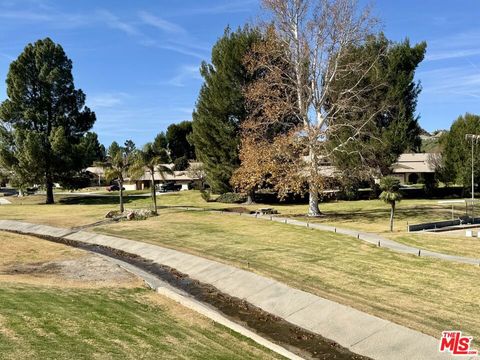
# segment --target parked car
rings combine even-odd
[[[161,192],[178,191],[180,191],[182,187],[183,186],[173,183],[169,182],[171,183],[165,183],[160,185],[159,190]]]
[[[20,194],[18,190],[14,188],[9,188],[5,187],[0,189],[0,193],[4,195],[2,196],[12,196]]]
[[[26,189],[26,194],[29,195],[33,195],[37,193],[39,189],[37,188],[39,187],[30,187]]]
[[[117,185],[111,185],[106,188],[106,189],[108,192],[115,191],[119,191],[120,189],[121,188]],[[123,188],[122,186],[122,190],[125,190],[124,186]]]

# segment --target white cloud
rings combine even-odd
[[[194,108],[192,107],[177,107],[173,109],[178,113],[186,114],[187,115],[191,116],[193,112]]]
[[[220,14],[226,14],[237,13],[250,12],[254,6],[257,6],[259,0],[239,0],[235,1],[231,0],[226,2],[222,4],[210,6],[203,6],[195,8],[183,9],[181,14],[177,15],[192,15],[209,14],[213,15]]]
[[[472,62],[471,66],[457,67],[447,67],[426,71],[418,72],[417,77],[422,81],[423,89],[422,93],[435,96],[432,99],[436,101],[443,101],[456,102],[480,98],[480,71]]]
[[[109,11],[105,10],[98,10],[97,13],[99,20],[103,21],[106,25],[113,29],[119,30],[129,35],[143,35],[136,27],[131,24],[124,21],[120,20],[121,19]]]
[[[0,57],[4,58],[10,61],[16,60],[14,59],[16,58],[6,53],[0,52]]]
[[[480,55],[480,32],[476,31],[469,31],[465,32],[454,34],[441,38],[429,41],[425,60],[430,61],[446,60],[450,59],[471,57]]]
[[[138,15],[145,24],[150,25],[163,31],[167,33],[176,34],[186,34],[186,30],[180,26],[174,23],[170,22],[152,14],[145,11],[141,11]]]
[[[111,108],[119,105],[123,103],[124,101],[129,95],[125,93],[120,92],[118,93],[103,93],[94,95],[87,99],[87,104],[94,110],[97,108]]]
[[[21,21],[30,21],[37,22],[52,21],[53,17],[49,14],[31,11],[25,10],[2,10],[0,13],[0,18],[8,19],[12,20]]]
[[[461,58],[475,56],[480,55],[480,48],[476,49],[454,49],[446,50],[434,51],[426,55],[426,60],[429,61],[444,60],[448,59]]]
[[[199,59],[202,60],[206,59],[207,56],[205,52],[201,52],[197,50],[188,48],[188,45],[181,44],[175,43],[156,43],[157,47],[162,49],[169,50],[185,55],[194,57]]]
[[[183,65],[178,71],[176,75],[169,80],[168,79],[167,84],[178,87],[184,87],[188,81],[195,80],[200,80],[201,78],[199,71],[199,67],[195,65]]]

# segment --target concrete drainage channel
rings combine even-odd
[[[194,280],[170,267],[158,264],[139,256],[105,246],[89,244],[76,240],[22,232],[24,234],[78,248],[102,255],[127,270],[142,278],[149,286],[160,294],[166,296],[228,328],[247,337],[277,353],[289,359],[369,359],[366,357],[358,355],[323,337],[296,326],[282,319],[260,309],[243,300],[228,295],[221,292],[213,286]]]

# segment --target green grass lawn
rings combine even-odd
[[[315,219],[307,219],[311,221],[341,227],[349,228],[378,233],[386,237],[423,249],[473,257],[480,256],[479,242],[471,239],[461,239],[443,234],[433,237],[429,235],[406,232],[407,223],[416,223],[429,221],[450,219],[452,214],[449,206],[440,205],[437,200],[412,200],[408,199],[402,201],[398,204],[395,218],[395,229],[393,233],[389,232],[389,215],[390,209],[388,205],[379,200],[343,201],[334,201],[319,204],[325,216]],[[109,197],[93,196],[80,196],[76,195],[56,195],[57,204],[47,206],[41,205],[44,200],[44,196],[30,196],[22,198],[8,197],[14,205],[0,206],[0,217],[6,219],[26,220],[60,226],[75,226],[84,225],[101,220],[107,212],[117,207],[119,198],[115,194]],[[243,208],[252,211],[262,207],[273,207],[279,211],[281,216],[287,216],[306,221],[307,204],[258,204],[245,206],[241,204],[226,204],[214,202],[205,202],[198,191],[182,191],[163,194],[158,196],[158,203],[160,207],[192,207],[212,209]],[[147,208],[151,207],[150,197],[125,196],[125,198],[125,208]],[[464,214],[464,209],[458,205],[455,209],[455,216],[460,216]],[[73,211],[67,210],[65,205],[72,205]]]
[[[480,268],[475,266],[449,263],[441,261],[401,254],[372,246],[347,236],[254,219],[231,214],[218,214],[207,212],[171,210],[162,210],[159,217],[140,222],[125,222],[98,227],[96,231],[170,247],[217,260],[247,269],[247,261],[250,270],[278,280],[307,291],[314,293],[423,332],[439,337],[442,330],[449,328],[458,328],[474,336],[480,336],[478,325],[480,321],[480,303],[475,294],[480,293]]]
[[[243,337],[145,289],[65,289],[0,283],[0,358],[5,359],[17,359],[21,358],[40,359],[174,359],[180,358],[211,359],[266,359],[277,358],[274,354]]]
[[[130,275],[114,279],[111,273],[103,273],[112,280],[107,283],[92,280],[86,275],[80,279],[72,280],[56,271],[38,272],[7,271],[13,266],[36,266],[54,261],[79,260],[91,255],[81,250],[29,236],[0,232],[0,332],[0,359],[172,359],[185,358],[208,359],[270,359],[278,357],[270,351],[216,323],[164,297],[144,288],[140,280]],[[105,271],[99,267],[90,271]]]
[[[163,208],[159,217],[144,221],[122,222],[100,227],[97,231],[171,247],[246,268],[248,261],[251,270],[313,293],[326,297],[435,336],[447,328],[457,328],[479,337],[480,304],[475,294],[480,293],[480,268],[401,254],[372,246],[351,237],[234,215]],[[100,220],[115,205],[107,200],[96,199],[92,206],[90,198],[73,198],[66,196],[62,203],[50,206],[36,205],[33,197],[28,204],[0,206],[0,218],[9,218],[62,226],[76,226]],[[326,216],[316,221],[373,231],[388,225],[388,207],[379,201],[357,201],[353,202],[333,202],[321,204]],[[444,252],[472,254],[479,247],[474,238],[464,243],[460,239],[451,240],[397,231],[392,234],[385,232],[381,234],[412,245]],[[397,224],[412,218],[418,220],[447,216],[449,209],[438,208],[437,202],[429,200],[406,200],[400,203]],[[240,206],[217,203],[205,203],[196,191],[159,195],[159,205],[220,208]],[[305,213],[307,205],[274,205],[282,214],[291,215]],[[149,207],[149,199],[132,198],[127,198],[127,207]],[[258,204],[248,207],[254,209],[265,205]],[[464,244],[464,250],[457,249]]]

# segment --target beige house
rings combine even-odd
[[[201,163],[191,162],[188,170],[182,171],[173,171],[173,174],[160,174],[159,172],[155,172],[154,177],[155,185],[158,186],[162,184],[171,183],[181,187],[181,190],[187,190],[192,186],[194,182],[202,180],[204,176],[203,171],[201,167]],[[151,185],[151,175],[150,171],[146,169],[143,175],[137,178],[126,178],[123,187],[127,190],[140,190],[149,189]],[[91,174],[92,180],[92,186],[98,186],[105,185],[105,175],[104,168],[92,166],[87,168],[86,171]],[[165,166],[173,169],[174,164],[162,164]]]
[[[156,186],[167,183],[172,183],[176,185],[181,186],[181,190],[189,190],[195,181],[201,179],[192,172],[188,170],[183,171],[173,171],[173,174],[164,173],[162,174],[156,171],[154,174],[154,181]],[[151,172],[147,169],[144,174],[137,179],[130,179],[131,183],[135,183],[136,190],[140,190],[149,189],[151,186]],[[163,164],[171,169],[173,168],[173,164]]]
[[[416,184],[419,180],[424,178],[426,174],[434,174],[436,169],[436,164],[438,164],[442,156],[438,153],[402,153],[399,157],[396,163],[394,163],[392,167],[393,175],[399,178],[402,184]]]

